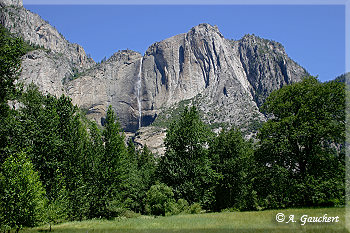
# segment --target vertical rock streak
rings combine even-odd
[[[137,99],[139,115],[138,124],[139,128],[141,128],[142,109],[140,96],[141,86],[142,69],[143,59],[143,57],[141,57],[140,61],[139,70],[137,78],[138,78],[136,84],[137,95]]]

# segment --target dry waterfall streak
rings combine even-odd
[[[138,123],[140,129],[141,127],[141,119],[142,115],[141,106],[140,94],[141,86],[142,68],[143,60],[143,56],[140,60],[139,70],[137,84],[136,82],[137,94],[137,98],[138,106],[139,116]]]

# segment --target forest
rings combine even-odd
[[[346,88],[345,83],[337,80],[323,83],[313,76],[305,77],[301,82],[285,86],[271,93],[260,110],[269,118],[259,129],[255,137],[247,141],[237,127],[227,128],[216,134],[202,121],[196,106],[188,106],[168,128],[165,143],[166,151],[164,156],[156,157],[146,146],[137,150],[132,140],[127,141],[118,121],[118,114],[109,106],[105,126],[100,126],[85,117],[84,111],[73,105],[70,98],[63,95],[59,97],[41,93],[34,85],[24,86],[17,81],[21,68],[21,56],[34,48],[19,38],[13,37],[1,26],[0,38],[0,230],[20,229],[24,227],[31,227],[45,223],[55,224],[64,221],[100,218],[110,219],[118,216],[138,214],[163,216],[187,213],[281,209],[293,207],[344,206],[345,202],[345,99]]]

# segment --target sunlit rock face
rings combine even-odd
[[[28,83],[32,82],[38,86],[41,91],[50,93],[56,95],[60,95],[65,93],[63,83],[71,77],[78,73],[88,69],[95,65],[95,62],[88,56],[80,45],[70,43],[52,26],[38,15],[31,12],[22,7],[22,1],[6,1],[2,0],[0,3],[4,5],[0,10],[0,23],[12,33],[21,38],[29,44],[33,45],[37,50],[31,52],[23,57],[23,61],[22,65],[23,71],[20,80]]]
[[[201,24],[192,28],[186,33],[174,36],[151,45],[144,54],[129,50],[120,51],[104,62],[97,64],[87,55],[81,46],[69,42],[53,27],[39,16],[22,7],[22,1],[1,0],[0,21],[8,30],[38,48],[23,56],[21,80],[27,84],[33,82],[43,91],[58,96],[62,94],[69,95],[74,103],[86,110],[88,117],[103,125],[107,108],[110,104],[118,116],[124,131],[135,132],[141,127],[149,126],[161,113],[185,100],[192,100],[198,107],[207,123],[216,124],[224,123],[229,126],[247,127],[253,121],[260,122],[266,119],[258,110],[268,95],[274,90],[291,83],[300,81],[307,73],[304,69],[289,58],[281,44],[248,34],[239,40],[227,40],[220,32],[218,27],[207,24]]]

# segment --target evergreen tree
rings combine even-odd
[[[58,152],[63,162],[62,166],[63,175],[65,180],[64,184],[67,191],[67,198],[69,202],[69,208],[68,210],[70,219],[83,219],[87,214],[89,207],[87,192],[87,187],[84,181],[84,174],[88,175],[84,169],[84,162],[88,153],[89,145],[88,146],[89,141],[86,126],[82,123],[80,114],[77,107],[73,105],[70,98],[64,95],[63,95],[54,102],[58,119],[58,134],[61,144],[58,149]]]
[[[147,191],[156,183],[156,174],[155,176],[156,168],[156,161],[155,157],[148,148],[146,144],[141,151],[137,153],[137,168],[139,179],[137,190],[137,203],[139,203],[141,213],[145,213],[145,207]]]
[[[55,104],[57,98],[49,95],[45,96],[41,94],[36,86],[30,85],[20,99],[23,105],[23,106],[19,111],[20,127],[16,128],[14,132],[15,137],[12,137],[17,141],[12,141],[13,148],[14,147],[31,150],[28,154],[35,168],[38,172],[41,180],[44,185],[45,189],[50,200],[54,199],[60,187],[56,187],[57,182],[56,177],[62,177],[64,166],[63,161],[65,157],[61,152],[62,141],[59,136],[59,118],[57,114],[56,104]]]
[[[38,172],[45,188],[49,201],[53,203],[57,202],[59,197],[61,203],[68,202],[66,211],[70,219],[81,219],[88,209],[84,187],[87,187],[83,182],[84,169],[83,166],[86,154],[89,148],[88,145],[89,141],[86,127],[82,124],[78,110],[71,102],[71,99],[63,95],[59,98],[49,95],[42,95],[35,86],[30,85],[20,98],[24,106],[18,111],[19,127],[15,128],[13,135],[12,147],[17,148],[22,148],[28,150],[28,155],[33,163],[35,168]]]
[[[140,188],[142,185],[142,178],[138,169],[137,164],[137,157],[139,153],[136,149],[134,144],[130,138],[127,145],[127,152],[124,159],[122,167],[123,171],[125,177],[122,183],[123,193],[123,202],[122,206],[124,210],[128,209],[137,212],[141,212],[141,204],[138,200],[138,196],[140,195]]]
[[[106,198],[105,193],[104,180],[102,179],[105,175],[103,173],[105,168],[102,167],[104,163],[103,160],[105,152],[103,142],[102,133],[95,122],[90,122],[89,129],[90,135],[90,139],[89,148],[87,152],[86,157],[83,164],[84,164],[83,174],[84,182],[86,185],[86,193],[89,204],[89,209],[87,215],[88,218],[91,218],[105,216],[106,208]]]

